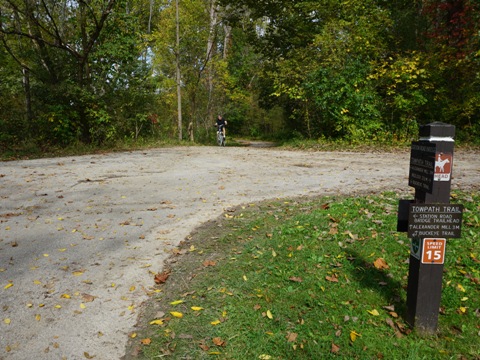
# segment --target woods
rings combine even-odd
[[[32,143],[41,147],[50,145],[101,144],[145,138],[209,141],[214,117],[220,112],[228,119],[230,135],[278,138],[341,139],[354,143],[368,141],[394,142],[409,141],[421,124],[439,120],[456,125],[459,141],[477,142],[480,134],[480,6],[475,0],[345,0],[290,1],[214,0],[60,0],[0,0],[0,150]]]

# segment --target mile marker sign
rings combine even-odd
[[[438,238],[440,239],[432,238],[425,238],[423,244],[422,256],[421,261],[424,264],[443,264],[445,256],[446,240],[445,238]]]

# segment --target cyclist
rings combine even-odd
[[[226,132],[225,128],[227,124],[227,121],[220,115],[219,114],[216,120],[216,124],[218,131],[222,131],[224,139],[226,136]]]

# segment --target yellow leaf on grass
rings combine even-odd
[[[461,313],[466,313],[467,309],[466,307],[460,307],[459,310]]]
[[[200,311],[204,309],[201,307],[196,306],[192,306],[191,309],[194,311]]]
[[[465,292],[466,292],[465,288],[460,284],[457,284],[456,290],[457,289],[458,291]]]
[[[468,297],[464,297],[460,300],[463,302],[467,301],[469,298]]]
[[[163,325],[163,320],[159,319],[154,319],[156,320],[153,320],[148,324],[153,325]]]
[[[358,337],[362,336],[358,333],[354,331],[351,331],[350,334],[350,340],[353,342],[355,342],[357,338]]]
[[[246,275],[243,275],[243,280],[246,281],[248,280]]]
[[[210,324],[215,326],[221,323],[220,320],[215,320],[210,323]]]
[[[181,304],[185,301],[183,300],[176,300],[178,301],[174,301],[170,303],[172,305],[176,305]]]
[[[171,314],[171,315],[177,318],[182,318],[183,316],[184,315],[180,312],[176,312],[174,311],[169,313]]]
[[[132,333],[131,335],[130,333],[130,338],[132,338],[132,339],[137,337],[137,333]]]
[[[380,315],[378,311],[375,309],[371,310],[367,310],[367,312],[374,316],[378,316]]]
[[[266,314],[269,319],[273,319],[273,316],[270,310],[267,310]]]

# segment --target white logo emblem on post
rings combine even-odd
[[[435,156],[435,166],[434,181],[450,181],[452,166],[453,158],[452,154],[439,152]]]

